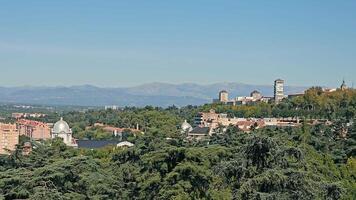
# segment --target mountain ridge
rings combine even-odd
[[[149,105],[166,107],[172,105],[182,106],[187,105],[198,105],[206,103],[210,103],[212,99],[217,98],[219,90],[225,89],[230,93],[230,98],[237,96],[248,96],[254,90],[258,90],[265,96],[273,96],[273,85],[258,85],[230,82],[213,83],[205,85],[194,83],[185,83],[177,84],[157,82],[152,83],[142,84],[137,86],[127,87],[101,87],[90,85],[58,86],[40,86],[6,87],[0,87],[0,102],[17,103],[39,104],[52,105],[72,105],[95,106],[111,105],[128,106],[142,106]],[[300,86],[285,86],[285,93],[288,94],[303,92],[308,87]]]

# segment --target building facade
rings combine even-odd
[[[51,132],[51,137],[54,138],[62,138],[64,143],[68,146],[76,147],[78,146],[75,140],[72,136],[72,131],[69,126],[68,123],[61,118],[58,122],[55,123]]]
[[[275,80],[274,85],[274,97],[275,103],[277,103],[281,102],[284,98],[285,97],[284,94],[284,80],[280,79],[276,79],[278,80]]]
[[[225,103],[229,101],[228,94],[229,93],[225,90],[223,90],[219,92],[219,101],[221,102],[225,102]]]
[[[51,131],[49,126],[45,123],[31,120],[21,119],[17,121],[17,128],[19,132],[20,135],[24,135],[34,140],[43,140],[50,139],[51,137]]]
[[[0,123],[0,154],[9,154],[9,151],[14,151],[16,148],[16,146],[19,142],[19,136],[16,124],[6,124]]]

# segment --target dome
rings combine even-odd
[[[135,145],[133,144],[132,143],[127,141],[126,141],[124,141],[119,143],[118,142],[117,147],[131,147]]]
[[[183,133],[184,132],[190,131],[189,132],[194,129],[192,127],[186,120],[182,123],[181,128]]]
[[[59,121],[54,124],[53,131],[55,133],[71,133],[71,130],[68,124],[66,124],[68,123],[64,121],[62,117]]]

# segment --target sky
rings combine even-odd
[[[12,1],[0,0],[0,86],[64,86],[88,84],[105,87],[122,87],[133,86],[152,82],[209,84],[219,82],[238,82],[252,84],[273,84],[274,79],[283,78],[287,85],[306,86],[322,86],[335,87],[340,85],[343,78],[350,86],[356,79],[356,1],[348,0],[339,1],[331,0],[300,0],[296,1],[274,0],[270,1],[262,0],[181,0],[177,1],[157,0],[126,0],[68,0],[54,1],[42,0]]]

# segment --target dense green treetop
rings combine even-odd
[[[264,103],[247,106],[233,106],[213,104],[196,107],[190,106],[179,108],[173,106],[165,109],[152,107],[138,108],[129,107],[119,111],[109,110],[92,110],[85,112],[50,113],[43,121],[55,123],[62,115],[73,129],[75,138],[102,139],[113,139],[111,135],[99,128],[87,128],[98,122],[124,128],[134,128],[137,124],[144,133],[135,135],[128,133],[126,138],[136,145],[129,148],[116,148],[111,146],[101,149],[74,149],[66,146],[58,139],[39,142],[33,142],[34,149],[29,156],[22,155],[22,144],[29,139],[22,137],[17,150],[8,155],[0,156],[0,199],[163,199],[313,199],[356,199],[356,136],[355,109],[355,91],[351,90],[328,93],[322,93],[319,88],[312,88],[306,92],[305,96],[284,101],[277,105]],[[230,125],[224,134],[217,134],[199,141],[188,141],[184,134],[180,134],[179,125],[186,119],[191,122],[196,113],[214,108],[218,112],[225,112],[232,116],[255,117],[286,116],[297,116],[307,118],[326,118],[332,120],[332,125],[317,124],[291,128],[266,127],[247,134]]]

